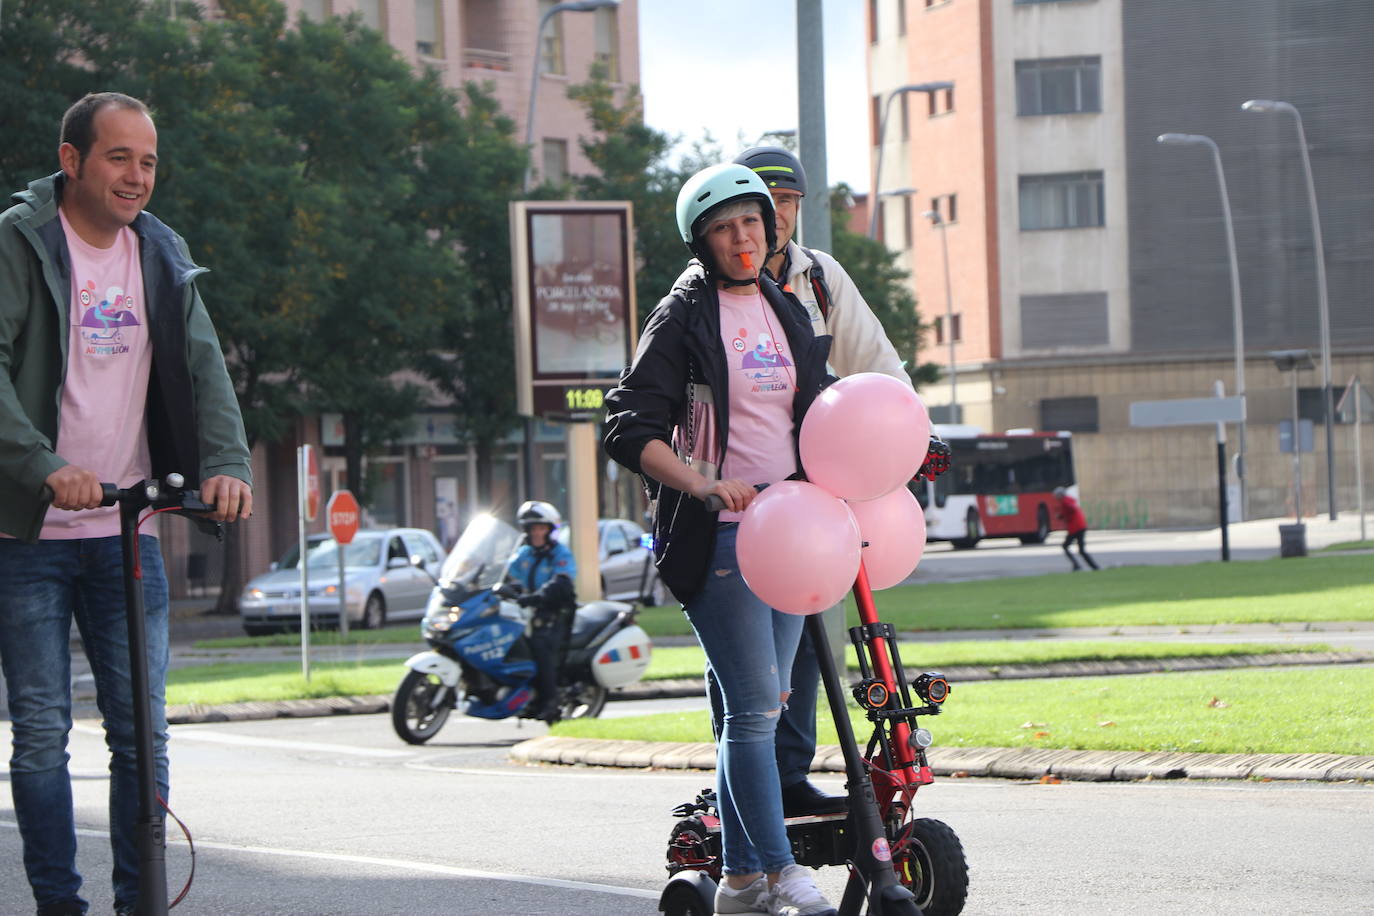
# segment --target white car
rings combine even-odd
[[[434,534],[420,528],[362,529],[344,549],[344,599],[351,628],[378,628],[389,621],[422,618],[445,553]],[[293,545],[271,570],[250,580],[240,598],[239,607],[244,629],[250,636],[300,628],[300,575],[298,546]],[[338,625],[339,615],[338,545],[331,537],[316,534],[308,537],[308,580],[310,615],[315,624]]]
[[[647,606],[660,606],[674,602],[671,594],[659,579],[653,563],[652,551],[648,546],[644,529],[635,522],[624,519],[600,519],[598,523],[599,545],[599,566],[604,599],[631,602],[640,602]],[[563,524],[554,535],[559,540],[569,544],[569,528]],[[584,559],[577,556],[579,564]]]

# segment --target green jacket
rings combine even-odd
[[[30,542],[38,538],[48,506],[40,494],[47,476],[67,463],[59,455],[58,431],[70,329],[70,257],[57,212],[65,177],[60,173],[32,182],[27,190],[12,195],[17,203],[0,215],[0,531]],[[147,426],[153,477],[180,472],[192,487],[213,475],[230,475],[251,484],[250,459],[239,406],[211,320],[193,282],[205,269],[194,265],[182,237],[145,211],[131,225],[138,235],[153,358],[148,391]]]

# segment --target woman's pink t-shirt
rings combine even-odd
[[[773,310],[758,291],[743,295],[723,290],[719,292],[721,333],[729,372],[729,431],[727,449],[721,471],[722,479],[737,478],[750,484],[773,483],[787,478],[797,470],[793,440],[793,399],[796,389],[796,371],[784,333]],[[743,513],[721,512],[720,521],[738,521]]]

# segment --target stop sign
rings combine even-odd
[[[349,544],[359,529],[360,510],[357,501],[348,490],[338,490],[330,497],[326,509],[328,521],[328,530],[338,544]]]

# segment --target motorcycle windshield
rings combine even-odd
[[[474,516],[444,561],[440,574],[440,585],[446,588],[460,586],[473,591],[492,587],[499,583],[507,562],[518,544],[520,536],[516,529],[509,524],[489,515]]]

